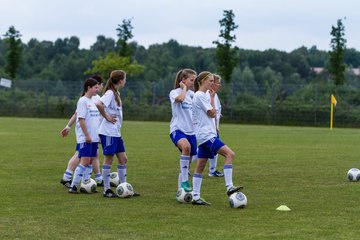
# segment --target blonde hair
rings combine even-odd
[[[112,90],[114,94],[115,98],[116,103],[117,101],[118,106],[121,106],[121,99],[117,89],[116,89],[115,85],[119,83],[120,80],[124,80],[126,78],[126,74],[125,71],[121,70],[115,70],[111,72],[110,77],[107,82],[106,85],[103,90],[103,94],[108,90]]]
[[[174,89],[178,88],[180,87],[180,83],[182,80],[187,78],[191,75],[195,75],[195,77],[197,73],[194,70],[186,68],[187,69],[183,69],[179,70],[176,76],[175,82],[174,85]]]
[[[196,93],[196,91],[198,91],[200,86],[202,82],[208,78],[209,76],[214,75],[210,72],[208,71],[204,71],[200,73],[197,77],[195,81],[194,88]]]
[[[214,78],[214,83],[217,83],[221,81],[221,77],[217,74],[213,74]]]

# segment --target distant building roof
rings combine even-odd
[[[324,68],[322,67],[314,67],[310,69],[317,74],[319,74],[324,71]],[[355,75],[359,76],[360,74],[360,68],[353,68],[351,69],[354,74]]]

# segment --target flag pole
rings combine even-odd
[[[334,115],[333,117],[334,106],[336,106],[337,102],[337,101],[334,95],[332,93],[331,96],[331,107],[330,122],[330,130],[334,129],[333,128],[333,121]]]
[[[330,130],[334,129],[333,128],[333,103],[331,103],[331,109],[330,124]]]

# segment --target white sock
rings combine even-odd
[[[65,170],[67,171],[65,171],[63,176],[63,180],[68,181],[70,181],[72,177],[74,172],[72,170],[68,169]]]
[[[91,178],[92,170],[92,168],[93,170],[92,165],[88,165],[86,168],[84,173],[83,176],[82,180],[84,181],[89,179]]]
[[[84,170],[85,172],[86,167],[82,166],[84,165],[79,164],[75,170],[73,180],[71,184],[71,187],[75,186],[77,187],[79,183],[83,176]]]
[[[101,172],[94,174],[95,180],[97,182],[102,182],[103,180]]]
[[[228,189],[233,186],[232,177],[233,167],[232,169],[232,164],[224,164],[224,172],[225,182],[227,189]]]
[[[193,178],[193,188],[194,200],[198,200],[200,197],[200,192],[202,181],[202,174],[194,173]]]
[[[218,154],[217,154],[213,157],[215,158],[210,158],[209,161],[209,172],[212,173],[215,171],[217,166],[217,162]]]
[[[110,171],[111,167],[112,166],[108,165],[103,164],[102,169],[102,175],[104,183],[104,192],[109,189],[110,189]]]
[[[190,171],[188,171],[190,156],[181,155],[180,158],[180,169],[182,180],[182,182],[188,181],[188,172]]]
[[[178,191],[181,187],[182,179],[181,174],[180,172],[178,175]]]
[[[195,162],[197,159],[198,158],[197,155],[193,155],[192,158],[192,162]],[[197,151],[198,153],[198,148]]]
[[[121,183],[126,182],[126,164],[122,165],[118,164],[117,169],[118,174],[120,182]]]

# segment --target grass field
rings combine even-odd
[[[73,154],[75,143],[74,132],[67,138],[61,138],[58,134],[68,120],[50,119],[0,118],[0,239],[346,239],[357,238],[359,230],[359,215],[360,183],[351,183],[346,180],[346,172],[352,167],[360,167],[360,129],[335,129],[331,130],[322,128],[256,126],[223,124],[221,132],[222,140],[234,150],[236,154],[234,165],[234,184],[244,184],[248,203],[246,209],[230,209],[225,192],[224,180],[209,178],[204,172],[202,196],[213,204],[208,207],[177,203],[175,199],[177,184],[178,163],[179,153],[169,140],[168,123],[152,122],[124,122],[123,135],[129,160],[128,165],[128,180],[142,196],[138,198],[124,199],[105,199],[101,193],[89,195],[84,194],[70,195],[59,182],[69,158]],[[289,212],[281,212],[274,209],[284,204],[293,210]],[[114,172],[116,167],[113,163]]]

